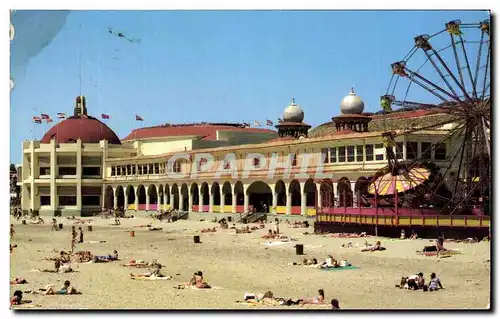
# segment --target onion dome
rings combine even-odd
[[[360,97],[356,95],[353,88],[351,88],[351,90],[350,94],[343,98],[340,104],[341,113],[344,114],[360,114],[363,112],[364,108],[364,103]]]
[[[290,105],[288,105],[284,111],[283,116],[283,121],[286,122],[295,122],[299,123],[303,121],[304,117],[304,113],[301,107],[297,104],[296,104],[294,99],[292,99],[292,101]]]

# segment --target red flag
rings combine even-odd
[[[53,121],[53,119],[51,118],[47,118],[46,121],[46,123],[52,123]]]
[[[66,116],[66,114],[64,113],[57,113],[57,117],[60,119],[64,119]]]
[[[48,119],[51,117],[47,114],[42,113],[41,115],[41,119]]]
[[[143,121],[143,118],[141,116],[137,115],[135,115],[136,121]]]
[[[41,118],[37,116],[33,116],[32,118],[34,122],[40,124],[41,122]]]
[[[110,116],[106,114],[101,114],[102,119],[110,119]]]
[[[273,126],[273,122],[270,120],[266,120],[266,125],[271,126]]]

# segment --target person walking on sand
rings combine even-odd
[[[79,239],[78,243],[83,243],[83,239],[84,237],[82,227],[79,227]]]
[[[59,231],[58,224],[57,226],[57,221],[54,217],[52,220],[52,224],[51,231]]]
[[[14,234],[15,234],[14,226],[12,223],[10,226],[10,238],[12,239]]]
[[[77,235],[75,226],[72,226],[72,230],[71,235],[72,235],[71,244],[71,252],[72,254],[76,245],[76,241]]]
[[[278,218],[275,218],[275,223],[274,221],[275,225],[275,234],[279,234],[279,222]]]

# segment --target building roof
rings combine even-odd
[[[57,124],[47,131],[41,140],[41,143],[49,143],[53,138],[59,143],[75,143],[79,138],[84,143],[98,143],[102,140],[106,140],[111,144],[121,144],[120,140],[116,134],[105,124],[93,117],[89,116],[72,116]]]
[[[427,127],[436,124],[436,126],[445,121],[452,121],[454,115],[447,114],[438,109],[421,109],[419,110],[405,111],[386,114],[370,114],[371,120],[368,125],[368,130],[371,132],[377,131],[382,132],[390,130],[401,130],[410,128]],[[318,137],[333,134],[336,130],[335,123],[333,122],[327,122],[314,128],[309,131],[309,137]],[[365,113],[361,115],[369,115],[369,113]]]
[[[204,140],[217,140],[217,131],[233,131],[240,132],[263,133],[276,133],[276,131],[263,128],[254,128],[244,127],[240,124],[224,123],[195,123],[193,124],[163,125],[159,126],[139,128],[132,131],[128,136],[123,139],[123,141],[128,141],[142,139],[157,138],[173,136],[199,136]]]

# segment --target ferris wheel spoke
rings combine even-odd
[[[458,73],[459,73],[460,81],[462,88],[465,88],[464,77],[463,79],[462,69],[460,64],[460,60],[458,56],[455,39],[454,38],[453,34],[450,33],[450,37],[453,49],[453,51],[457,67]],[[474,89],[474,96],[476,96],[476,93]]]
[[[474,89],[474,81],[471,70],[470,65],[467,54],[464,41],[462,36],[460,33],[459,37],[463,53],[465,60],[466,68],[467,68],[470,79],[470,81],[473,85],[473,91]]]
[[[456,84],[462,91],[466,99],[471,100],[465,87],[461,85],[453,73],[449,68],[438,52],[436,50],[432,49],[432,50],[434,54]],[[440,70],[438,72],[452,92],[453,92],[456,97],[458,95],[457,94],[453,89],[452,87],[442,74]],[[438,68],[435,64],[431,58],[430,60],[434,67],[438,70]],[[466,58],[468,70],[469,69],[470,70],[467,59]]]
[[[438,106],[435,104],[429,104],[416,102],[412,101],[405,100],[403,101],[399,100],[395,100],[391,103],[398,106],[407,107],[427,108],[434,108]]]
[[[443,73],[432,58],[432,57],[429,53],[429,52],[424,50],[424,52],[428,58],[432,65],[443,81],[444,81],[454,98],[460,100],[459,96],[458,95],[449,82]],[[445,69],[452,78],[456,80],[456,79],[442,59],[438,52],[433,49],[432,48],[432,52],[434,56],[436,56],[439,61],[444,67]]]
[[[435,92],[435,91],[431,89],[427,86],[422,83],[419,82],[415,79],[412,77],[416,77],[420,80],[431,86],[435,89],[441,92],[457,102],[461,102],[461,100],[457,97],[453,95],[434,83],[417,73],[412,71],[409,69],[405,67],[404,69],[410,73],[411,77],[409,77],[410,81],[412,81],[426,90],[440,99],[444,102],[448,102],[448,100]]]
[[[480,64],[481,60],[481,56],[483,41],[485,32],[483,30],[481,33],[481,37],[479,45],[477,59],[476,64],[476,68],[474,78],[473,87],[474,97],[477,98],[477,87],[476,89],[477,84],[477,80],[479,72]]]
[[[487,81],[488,76],[489,64],[490,59],[491,47],[492,46],[488,45],[488,50],[486,60],[486,65],[484,75],[483,87],[483,91],[481,95],[481,100],[483,100],[486,94],[487,87],[488,89],[491,82]]]

